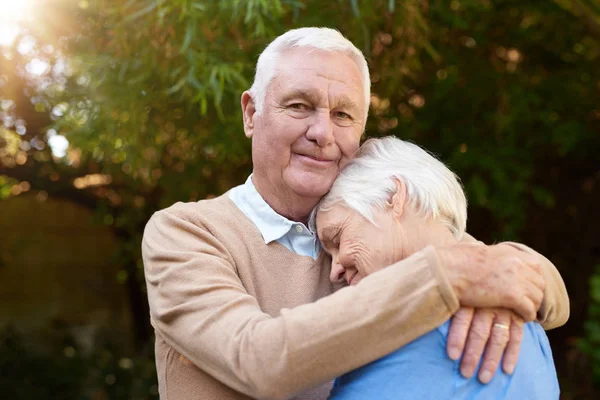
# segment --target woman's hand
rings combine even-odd
[[[488,383],[495,374],[503,355],[503,369],[505,373],[512,374],[518,359],[523,333],[523,319],[515,313],[507,309],[495,308],[477,309],[463,307],[453,316],[447,340],[447,351],[450,358],[456,360],[462,356],[461,365],[461,373],[466,378],[471,378],[485,350],[485,354],[478,375],[479,380],[483,383]]]

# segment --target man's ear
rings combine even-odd
[[[243,113],[243,122],[245,134],[248,138],[252,138],[254,130],[254,122],[253,118],[256,112],[255,104],[253,99],[249,91],[244,91],[241,97],[241,105]]]
[[[395,177],[393,179],[396,185],[396,190],[392,197],[390,202],[393,209],[394,215],[400,217],[404,214],[406,206],[407,198],[407,192],[406,187],[403,181]]]

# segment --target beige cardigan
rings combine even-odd
[[[340,289],[336,293],[328,278],[329,258],[322,252],[317,260],[295,254],[278,243],[265,244],[258,230],[225,194],[215,199],[191,203],[178,203],[154,214],[145,229],[142,247],[151,318],[156,334],[156,361],[161,400],[287,399],[295,395],[302,400],[326,398],[333,378],[390,353],[446,321],[460,306],[432,247],[367,277],[357,286]],[[568,299],[562,280],[552,264],[545,261],[547,284],[546,299],[539,315],[540,321],[548,328],[563,324],[569,315]]]

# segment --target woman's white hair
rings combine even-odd
[[[261,116],[268,86],[275,76],[278,59],[285,51],[297,47],[309,47],[330,52],[338,52],[349,56],[356,64],[362,75],[365,99],[365,112],[368,113],[370,101],[370,78],[368,65],[364,56],[360,50],[337,30],[329,28],[307,27],[290,30],[273,40],[260,55],[257,62],[254,81],[249,91],[254,103],[256,111]]]
[[[310,225],[315,229],[315,215],[320,210],[327,210],[336,204],[342,202],[351,209],[357,212],[373,223],[373,210],[377,207],[383,207],[392,197],[396,190],[395,178],[403,182],[406,188],[408,204],[414,208],[422,217],[436,220],[446,225],[457,239],[461,238],[466,229],[467,211],[467,201],[458,177],[440,161],[419,146],[393,137],[386,137],[378,139],[370,139],[363,144],[356,155],[342,171],[329,192],[320,202],[312,213]]]

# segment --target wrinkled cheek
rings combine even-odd
[[[339,162],[338,167],[338,173],[347,165],[350,160],[348,157],[342,156]]]
[[[369,265],[363,261],[362,261],[358,263],[357,264],[357,269],[359,273],[359,275],[363,276],[363,277],[368,275],[373,272]]]
[[[345,151],[342,151],[342,156],[339,165],[340,169],[343,169],[352,158],[353,158],[359,147],[358,145],[350,148]]]
[[[341,130],[335,133],[336,141],[339,148],[342,154],[342,159],[351,159],[359,148],[361,135],[357,132],[352,129],[344,129],[346,130]]]
[[[374,272],[375,272],[383,267],[379,265],[374,258],[372,253],[367,253],[360,257],[357,261],[357,268],[362,275],[365,276],[369,275]]]

